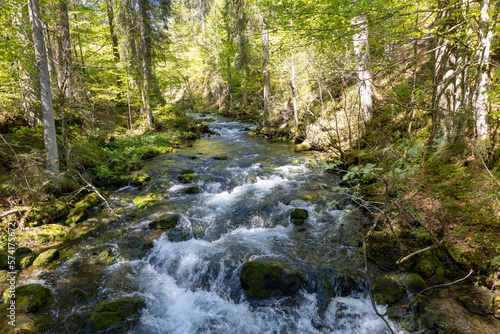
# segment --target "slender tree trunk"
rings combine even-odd
[[[112,47],[113,54],[115,62],[117,65],[120,61],[120,56],[118,46],[118,38],[116,32],[115,34],[114,15],[113,7],[111,1],[112,0],[106,0],[107,12],[109,28],[111,37]],[[116,82],[117,86],[121,86],[121,79],[120,75],[116,75]]]
[[[60,55],[59,59],[61,63],[62,77],[62,84],[61,88],[66,100],[71,101],[73,96],[73,85],[72,62],[72,58],[71,41],[69,24],[68,5],[67,0],[59,0],[60,26],[61,31],[60,44]]]
[[[260,18],[262,26],[262,43],[263,65],[263,78],[264,76],[263,85],[263,93],[264,111],[266,115],[269,111],[270,89],[270,72],[268,67],[269,65],[269,38],[268,27],[267,22],[262,14],[260,12]]]
[[[295,74],[294,52],[294,39],[292,35],[291,41],[291,84],[290,82],[292,93],[293,111],[294,119],[295,121],[297,134],[298,134],[299,126],[298,111],[297,106],[296,95]],[[293,35],[293,19],[290,19],[290,24],[292,29],[292,33]]]
[[[46,156],[46,167],[49,172],[53,174],[54,180],[57,186],[57,180],[59,172],[59,161],[55,127],[50,80],[48,69],[42,25],[38,0],[28,0],[28,7],[32,30],[36,61],[40,86],[44,133],[44,140]]]
[[[369,65],[370,60],[369,43],[369,38],[367,20],[365,14],[360,14],[351,20],[351,24],[358,30],[353,36],[353,48],[355,57],[357,62],[358,82],[360,101],[361,108],[363,113],[363,119],[365,124],[370,123],[372,119],[373,101],[372,96],[373,92],[372,75]]]
[[[144,107],[149,129],[153,128],[154,124],[154,121],[150,105],[150,94],[151,88],[150,88],[152,76],[151,71],[151,29],[149,19],[149,5],[148,0],[139,0],[139,18],[141,47],[142,73],[144,96]]]
[[[202,27],[202,39],[204,45],[205,43],[206,36],[205,27],[205,20],[204,11],[203,0],[198,0],[200,12],[200,16]]]
[[[434,92],[432,126],[432,137],[434,140],[443,136],[448,137],[452,134],[453,120],[453,114],[455,103],[455,82],[454,78],[455,74],[456,58],[456,49],[447,38],[440,37],[437,41],[437,45],[435,53],[434,84]],[[440,2],[439,6],[441,10],[438,19],[440,21],[445,21],[443,28],[445,31],[451,24],[452,9],[444,7],[447,5],[443,2]]]
[[[493,35],[493,29],[490,28],[490,18],[489,14],[490,0],[481,0],[481,13],[478,24],[479,25],[478,36],[479,38],[476,56],[478,64],[476,80],[476,86],[474,104],[474,116],[476,133],[476,137],[482,140],[486,139],[488,131],[488,126],[486,120],[488,104],[488,96],[487,91],[489,82],[488,75],[488,66],[490,55],[491,43]]]

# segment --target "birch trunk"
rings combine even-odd
[[[488,96],[487,91],[489,82],[488,77],[488,69],[493,31],[490,27],[490,18],[489,14],[490,0],[483,0],[481,3],[481,14],[479,18],[478,47],[476,55],[478,66],[476,80],[476,89],[474,102],[474,115],[476,135],[477,139],[485,140],[488,132],[488,126],[486,120],[488,104]]]
[[[106,0],[107,11],[108,21],[111,38],[112,46],[112,50],[115,62],[117,65],[120,61],[120,56],[118,46],[118,40],[117,36],[115,32],[114,19],[114,13],[112,5],[111,0]],[[120,75],[116,75],[116,82],[117,86],[121,86],[121,79]]]
[[[46,169],[52,174],[56,181],[59,173],[59,161],[55,127],[52,98],[46,53],[39,5],[38,0],[28,0],[28,6],[33,38],[38,75],[40,86],[42,114],[43,118],[44,136],[44,141],[46,156]]]
[[[260,18],[262,26],[262,42],[263,64],[263,78],[264,76],[263,85],[263,90],[264,112],[267,114],[269,110],[270,90],[270,72],[268,67],[269,65],[269,38],[267,22],[261,13]]]
[[[198,0],[200,12],[200,16],[202,27],[202,39],[204,45],[205,43],[206,36],[205,27],[205,22],[204,9],[203,2],[202,0]]]
[[[298,132],[299,123],[298,114],[296,96],[295,74],[294,53],[294,39],[292,35],[291,41],[291,88],[292,92],[293,112],[294,118],[296,126],[297,134]],[[292,29],[292,33],[293,35],[293,21],[291,18],[290,23]]]
[[[365,14],[360,14],[352,19],[351,24],[358,30],[353,36],[353,48],[355,57],[357,62],[358,84],[361,108],[363,113],[363,119],[365,124],[371,123],[372,117],[373,104],[372,93],[373,95],[372,74],[369,65],[370,58],[369,47],[369,38],[367,20]]]

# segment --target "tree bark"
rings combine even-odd
[[[149,19],[149,4],[148,0],[139,0],[139,19],[141,48],[142,72],[142,81],[144,93],[144,105],[148,126],[151,129],[154,125],[154,121],[150,104],[150,97],[152,73],[151,66],[151,29]]]
[[[44,135],[44,140],[46,156],[46,168],[52,175],[56,181],[59,173],[59,161],[53,110],[52,96],[50,84],[50,79],[48,69],[42,25],[38,0],[28,0],[28,7],[32,30],[36,61],[40,86],[42,113],[43,117]]]
[[[270,89],[270,72],[268,67],[269,65],[269,39],[268,26],[267,22],[261,12],[260,14],[260,18],[262,26],[262,43],[263,65],[263,92],[264,112],[267,114],[269,111]]]
[[[372,95],[373,93],[372,74],[369,65],[370,58],[369,45],[369,37],[367,19],[364,14],[360,14],[351,20],[351,24],[358,30],[353,36],[353,48],[355,57],[357,62],[358,84],[361,108],[363,113],[363,119],[365,124],[370,123],[372,119],[373,101]]]
[[[294,39],[292,35],[291,41],[291,88],[292,92],[293,112],[294,118],[296,125],[296,129],[298,135],[299,124],[298,113],[296,97],[295,73],[294,52]],[[292,29],[292,33],[293,35],[293,19],[290,19],[290,24]]]
[[[59,58],[61,70],[62,79],[61,83],[61,92],[68,101],[71,101],[73,96],[73,86],[72,63],[72,58],[71,41],[69,23],[68,7],[67,0],[59,0],[60,26],[61,31],[60,42],[60,53]]]
[[[202,27],[202,39],[204,45],[205,43],[206,36],[205,27],[205,22],[204,9],[203,2],[202,0],[198,0],[200,12],[200,16]]]
[[[488,105],[488,96],[487,91],[489,82],[488,75],[488,66],[490,55],[492,36],[493,38],[493,31],[490,27],[490,18],[489,14],[490,0],[481,0],[481,13],[478,24],[479,28],[478,33],[478,46],[476,56],[478,64],[476,80],[476,86],[474,104],[474,116],[476,135],[477,139],[485,140],[488,132],[488,126],[486,120]]]
[[[118,46],[118,40],[116,32],[115,34],[114,18],[114,14],[113,7],[111,1],[112,0],[106,0],[107,12],[109,28],[111,37],[112,47],[113,54],[115,62],[117,65],[120,61],[120,56]],[[121,86],[121,80],[120,75],[116,75],[116,82],[117,86]]]

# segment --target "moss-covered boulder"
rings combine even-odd
[[[153,206],[157,204],[159,200],[158,196],[156,193],[152,192],[147,192],[149,193],[144,193],[138,196],[137,196],[132,200],[133,204],[140,208],[144,208]]]
[[[135,321],[139,318],[139,310],[145,306],[143,299],[137,298],[124,298],[118,300],[100,303],[95,306],[92,310],[90,318],[90,325],[92,329],[97,331],[101,330],[110,329],[118,330],[121,329],[125,330]]]
[[[71,226],[79,223],[87,219],[88,217],[88,212],[86,208],[80,207],[76,207],[72,209],[71,209],[65,221],[65,224]]]
[[[274,297],[288,296],[291,295],[299,289],[302,283],[297,271],[293,269],[287,264],[268,263],[259,261],[249,261],[244,263],[241,269],[240,278],[241,285],[246,292],[246,296],[251,299],[264,299]]]
[[[113,168],[114,173],[115,172],[124,173],[141,170],[145,165],[144,163],[140,162],[127,162],[129,163],[124,163]]]
[[[60,254],[58,250],[56,249],[51,249],[42,253],[34,260],[33,265],[38,266],[45,266],[59,259]]]
[[[182,175],[189,174],[193,174],[195,173],[194,170],[190,169],[186,169],[182,170],[178,173]]]
[[[114,259],[114,253],[112,248],[107,248],[105,249],[99,253],[97,257],[99,262],[104,263],[111,263]]]
[[[15,250],[14,255],[16,257],[21,257],[26,255],[32,253],[32,250],[30,248],[26,247],[22,246],[24,247],[19,247]]]
[[[16,266],[20,269],[24,269],[32,265],[35,260],[37,257],[38,256],[34,253],[32,253],[24,255],[18,259],[16,259],[18,263],[18,266]]]
[[[185,194],[197,194],[201,191],[200,190],[197,186],[189,186],[189,187],[182,189],[181,192]]]
[[[367,257],[375,263],[382,266],[397,268],[396,262],[404,255],[400,252],[400,248],[395,237],[390,232],[384,231],[374,231],[371,235],[367,242]],[[414,259],[410,258],[408,261],[404,261],[403,265],[411,269],[414,265]]]
[[[500,319],[500,296],[496,296],[493,301],[492,312],[495,318]]]
[[[63,217],[67,214],[68,210],[66,203],[63,201],[57,199],[49,203],[40,204],[37,208],[28,213],[27,217],[27,221],[29,226],[38,226],[52,223]]]
[[[470,296],[463,296],[459,298],[459,301],[464,305],[466,309],[473,313],[485,316],[491,312],[491,307],[485,301],[478,298],[474,298]]]
[[[193,182],[193,181],[196,176],[196,174],[192,173],[194,174],[182,174],[177,177],[180,182],[185,184]]]
[[[419,274],[415,273],[409,273],[403,280],[403,284],[409,292],[415,294],[420,292],[428,287],[424,280]]]
[[[4,269],[8,268],[8,253],[4,251],[0,251],[0,269]]]
[[[99,204],[102,200],[100,196],[96,193],[92,193],[88,194],[80,201],[75,204],[75,208],[80,208],[89,209]]]
[[[15,304],[16,310],[24,311],[29,312],[35,312],[47,302],[51,296],[51,291],[39,284],[26,284],[15,288]],[[10,288],[3,292],[3,297],[6,304],[11,304],[11,298],[12,294]]]
[[[140,186],[146,182],[150,180],[151,180],[151,176],[149,174],[145,173],[137,173],[139,174],[135,174],[130,183],[133,186]]]
[[[303,143],[295,145],[295,152],[307,151],[312,150],[312,146],[309,142],[305,141]]]
[[[68,227],[56,224],[50,224],[36,227],[28,231],[28,235],[33,239],[37,240],[38,242],[43,243],[57,240],[62,238],[68,235],[70,231]]]
[[[303,225],[305,221],[309,216],[308,211],[304,209],[296,208],[295,208],[291,210],[290,215],[290,221],[295,225]]]
[[[404,297],[405,291],[403,287],[399,285],[397,280],[387,275],[383,275],[375,280],[372,290],[373,294],[373,298],[378,304],[383,305],[392,305],[398,302]]]
[[[459,243],[446,243],[445,245],[446,249],[452,258],[458,263],[460,267],[466,271],[473,269],[477,271],[483,271],[487,268],[488,262],[486,255],[482,251],[474,249],[465,244]]]
[[[154,229],[170,229],[175,228],[179,220],[179,215],[175,214],[171,215],[169,214],[160,217],[153,221],[153,222],[149,223],[149,228]]]
[[[215,160],[227,160],[228,158],[228,156],[226,155],[218,155],[213,158]]]

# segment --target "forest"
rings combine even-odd
[[[89,231],[84,222],[97,204],[116,216],[111,198],[115,190],[128,186],[140,186],[152,178],[142,169],[147,161],[181,152],[203,138],[221,135],[208,126],[220,117],[252,124],[249,135],[274,143],[291,144],[295,153],[308,157],[310,168],[339,178],[311,197],[326,208],[338,208],[346,201],[356,206],[369,221],[357,230],[359,251],[365,256],[365,268],[376,265],[367,284],[374,310],[392,332],[399,315],[377,311],[375,304],[411,309],[419,315],[407,332],[458,333],[494,333],[500,329],[500,85],[500,1],[480,0],[315,0],[9,0],[0,2],[0,278],[29,269],[37,256],[26,256],[64,247]],[[382,272],[417,274],[426,289],[445,290],[456,282],[465,283],[445,296],[465,310],[454,317],[423,293],[404,302],[390,293],[399,282]],[[106,330],[95,323],[93,312],[86,329]],[[6,281],[0,287],[9,290]]]

